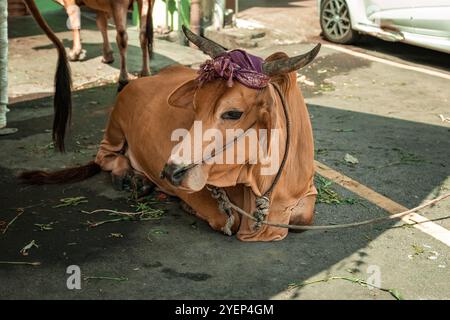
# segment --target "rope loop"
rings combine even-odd
[[[269,198],[265,196],[261,196],[263,197],[256,197],[256,208],[254,212],[253,211],[253,216],[256,220],[255,227],[254,225],[255,230],[259,230],[261,226],[266,219],[266,216],[267,218],[269,212],[270,202]]]
[[[211,192],[212,197],[217,200],[218,204],[219,211],[227,215],[227,221],[225,225],[222,229],[222,231],[226,234],[230,236],[232,235],[231,227],[233,226],[235,219],[234,214],[233,216],[232,210],[231,203],[226,193],[223,189],[215,187],[209,187],[208,185],[207,189]]]

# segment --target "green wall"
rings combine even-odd
[[[55,10],[59,10],[63,7],[59,4],[51,0],[37,0],[35,1],[37,6],[41,12],[46,12]]]

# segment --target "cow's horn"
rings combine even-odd
[[[265,74],[271,76],[288,73],[299,69],[305,66],[313,60],[316,56],[320,50],[321,44],[319,43],[310,51],[304,54],[293,57],[271,61],[263,63],[262,69]]]
[[[214,58],[225,52],[226,52],[226,50],[218,44],[210,40],[195,34],[186,27],[183,24],[182,28],[183,32],[187,38],[187,39],[193,43],[206,54],[213,58]]]

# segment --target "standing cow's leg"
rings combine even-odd
[[[103,53],[102,63],[104,63],[109,64],[114,62],[113,51],[109,42],[107,30],[107,21],[108,17],[107,13],[99,11],[97,11],[96,16],[96,24],[102,35],[103,40],[103,44],[102,55]]]
[[[116,27],[117,34],[116,39],[120,54],[120,70],[118,91],[122,90],[128,82],[128,75],[126,63],[126,52],[127,48],[128,36],[126,29],[127,21],[128,0],[117,0],[112,2],[111,2],[113,17]]]
[[[80,8],[75,2],[75,0],[65,0],[64,5],[66,12],[69,18],[70,26],[72,30],[73,34],[73,43],[72,48],[69,52],[68,57],[70,61],[79,61],[82,51],[81,37],[80,33],[81,25]]]
[[[147,76],[150,74],[149,63],[149,42],[148,37],[154,35],[147,35],[147,16],[152,14],[152,9],[154,0],[139,0],[138,5],[140,16],[140,32],[139,36],[140,44],[142,52],[142,68],[139,76]],[[153,32],[152,27],[148,32]]]

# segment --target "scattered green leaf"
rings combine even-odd
[[[122,233],[111,233],[110,232],[109,237],[114,238],[122,238],[124,237]]]
[[[425,252],[424,248],[419,245],[413,244],[412,247],[414,250],[414,255],[416,255],[416,256],[424,253]]]
[[[169,232],[158,229],[154,229],[152,233],[157,235],[166,234]]]
[[[350,204],[352,205],[358,203],[358,200],[353,198],[348,197],[344,197],[340,195],[334,190],[333,191],[332,186],[333,182],[319,175],[315,175],[315,184],[318,194],[317,193],[316,203],[321,203],[338,205],[343,204]]]
[[[62,203],[60,204],[52,207],[55,208],[72,206],[76,206],[82,203],[86,203],[88,202],[87,198],[83,196],[78,196],[80,197],[75,197],[63,198],[59,200]]]
[[[39,231],[48,231],[53,230],[53,227],[52,227],[55,223],[56,222],[51,222],[47,224],[39,224],[35,223],[34,225],[39,228]]]

